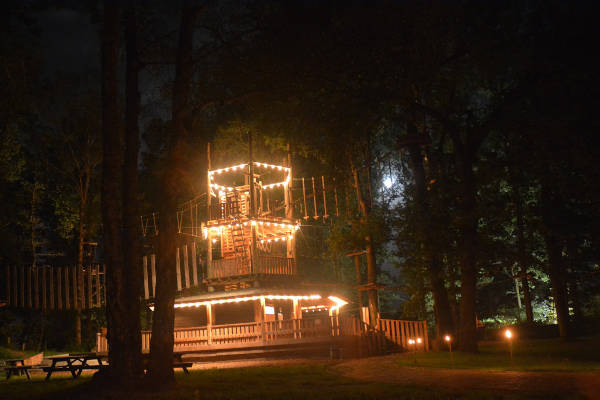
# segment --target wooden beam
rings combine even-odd
[[[147,256],[143,256],[142,259],[142,265],[144,281],[144,299],[149,299],[149,295],[148,276],[148,263]]]
[[[96,282],[96,307],[99,308],[101,307],[101,291],[102,287],[100,279],[100,270],[101,266],[96,264],[95,268]]]
[[[177,286],[177,290],[180,291],[182,290],[181,280],[180,261],[180,249],[178,246],[176,249],[176,268]]]
[[[196,243],[194,240],[192,243],[192,250],[191,248],[192,254],[191,253],[192,261],[192,266],[193,282],[194,286],[198,286],[197,264],[196,253]]]
[[[156,290],[156,259],[155,254],[150,255],[151,266],[151,270],[152,276],[151,274],[152,282],[151,280],[152,288],[152,297],[156,296],[155,288]],[[105,304],[106,302],[106,297],[105,299]]]
[[[213,318],[212,307],[210,303],[209,302],[206,306],[207,327],[207,343],[208,345],[212,344],[212,324]]]
[[[184,271],[185,283],[185,287],[188,288],[190,287],[190,283],[188,257],[188,247],[189,246],[185,245],[182,247],[183,253],[183,261]]]

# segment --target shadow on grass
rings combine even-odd
[[[231,369],[195,370],[188,375],[176,373],[177,385],[173,390],[149,392],[142,389],[131,392],[117,392],[108,387],[100,387],[88,376],[74,380],[65,376],[45,382],[42,377],[37,377],[29,382],[21,378],[0,383],[0,399],[61,399],[83,399],[87,400],[104,399],[124,399],[128,400],[149,399],[188,399],[193,400],[206,399],[214,400],[269,399],[309,399],[313,400],[328,399],[469,399],[473,398],[494,399],[522,398],[481,392],[459,393],[444,390],[365,382],[337,375],[329,371],[327,363],[314,365],[276,366]]]

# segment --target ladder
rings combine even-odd
[[[246,241],[244,233],[244,228],[243,224],[237,224],[232,226],[232,228],[230,231],[232,236],[231,239],[233,245],[234,255],[236,262],[236,267],[239,272],[239,275],[245,275],[250,273],[250,262],[248,254],[248,246],[246,246]]]

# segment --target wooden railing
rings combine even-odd
[[[427,351],[429,346],[426,321],[407,321],[380,319],[378,328],[374,329],[356,318],[321,317],[317,318],[296,319],[277,321],[257,322],[184,328],[178,328],[174,330],[174,350],[194,349],[212,345],[251,343],[262,344],[271,343],[281,340],[300,340],[308,338],[345,337],[359,337],[365,339],[365,344],[369,347],[364,354],[369,355],[381,354],[385,351],[389,351],[390,344],[399,346],[410,351]],[[108,350],[106,339],[106,330],[97,333],[97,352],[104,352]],[[148,352],[150,348],[151,331],[142,331],[142,352]],[[422,338],[422,344],[408,345],[408,339]]]
[[[248,343],[259,343],[272,342],[282,339],[296,339],[341,336],[340,322],[337,317],[321,317],[323,318],[299,319],[279,321],[256,322],[236,324],[218,325],[200,327],[178,328],[174,330],[174,350],[181,350],[212,345]],[[97,352],[108,352],[106,336],[106,330],[97,333]],[[150,348],[151,331],[145,330],[141,332],[142,339],[142,352],[148,352]]]
[[[296,274],[296,265],[295,260],[291,258],[272,256],[258,256],[254,256],[252,266],[249,258],[237,258],[212,260],[211,264],[208,269],[208,279],[219,279],[236,276],[240,276],[254,274],[281,275],[291,276]]]
[[[407,350],[412,351],[428,351],[429,345],[427,326],[426,321],[391,320],[389,319],[380,319],[378,329],[385,334],[386,338]],[[409,339],[415,340],[415,344],[409,344]],[[420,337],[421,343],[416,342]]]

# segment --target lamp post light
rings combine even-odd
[[[449,335],[445,335],[444,338],[445,342],[448,344],[451,360],[452,366],[454,366],[454,359],[452,349],[452,337]]]
[[[408,339],[409,349],[411,345],[412,347],[414,362],[416,365],[416,341],[413,339]]]
[[[513,335],[510,329],[506,329],[505,333],[505,337],[507,338],[509,345],[510,357],[512,363],[513,360],[513,356],[512,339]]]

